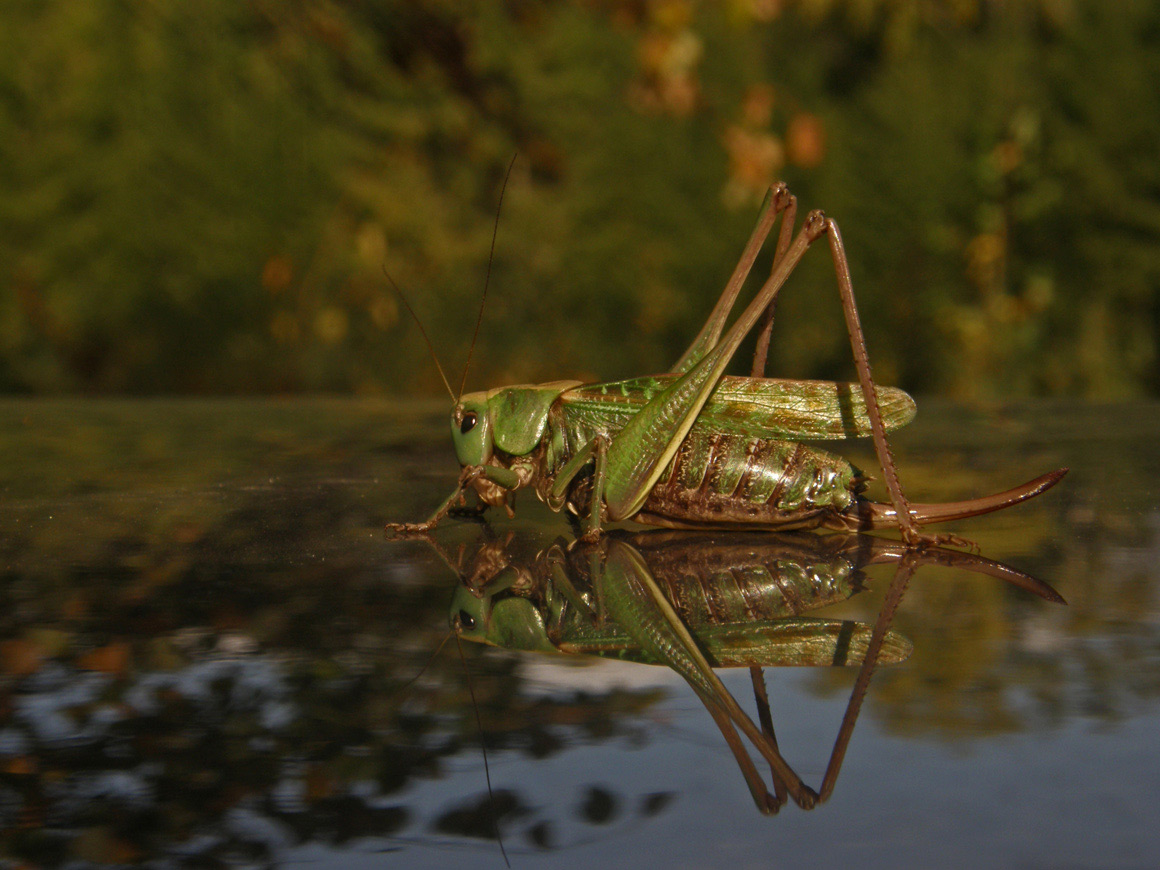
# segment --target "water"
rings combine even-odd
[[[284,401],[3,401],[0,406],[0,854],[10,867],[91,865],[384,867],[504,866],[492,832],[492,807],[500,810],[504,843],[515,867],[852,865],[1141,867],[1159,865],[1160,750],[1155,739],[1160,675],[1159,407],[1052,404],[970,411],[920,401],[920,416],[895,442],[904,482],[915,500],[934,501],[1001,489],[1061,465],[1073,469],[1060,486],[1031,504],[954,525],[984,553],[1053,585],[1069,602],[1055,605],[1001,580],[952,568],[922,567],[911,581],[890,627],[914,644],[908,660],[876,668],[829,800],[807,813],[790,803],[772,818],[759,813],[721,733],[689,684],[671,669],[619,661],[506,651],[469,643],[444,645],[457,576],[431,546],[383,539],[383,520],[420,518],[446,494],[456,475],[440,406],[321,399]],[[785,761],[815,790],[820,787],[859,669],[783,667],[766,670],[773,723]],[[566,523],[524,498],[515,521],[495,520],[493,546],[526,559],[570,534]],[[889,564],[866,569],[866,589],[809,616],[873,625],[894,572]],[[486,532],[463,520],[439,535],[447,559],[468,561]],[[749,674],[718,670],[731,694],[755,716]],[[475,709],[484,729],[495,802],[489,802]],[[873,467],[864,445],[844,451]]]

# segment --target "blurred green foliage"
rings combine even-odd
[[[505,165],[519,152],[503,205],[488,302],[468,386],[568,377],[605,378],[656,372],[675,360],[707,314],[749,232],[764,185],[784,177],[806,208],[823,207],[841,223],[880,381],[968,398],[1060,392],[1105,397],[1157,392],[1160,270],[1160,9],[1145,0],[738,0],[713,4],[681,0],[246,0],[8,0],[0,10],[0,390],[31,392],[440,391],[437,373],[383,274],[384,266],[406,290],[457,384],[477,313]],[[849,377],[852,371],[826,253],[811,254],[781,301],[771,371],[792,376]]]

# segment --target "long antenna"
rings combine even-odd
[[[432,343],[420,320],[401,289],[389,273],[384,263],[382,269],[385,276],[416,323],[426,344],[433,361],[453,403],[458,404],[458,398],[451,389],[447,378],[437,356]]]
[[[505,174],[497,208],[489,257],[482,296],[476,323],[463,372],[459,392],[459,398],[463,394],[475,344],[480,330],[494,256],[498,226],[503,199],[513,166],[518,156],[518,152],[513,156]],[[456,405],[460,399],[455,398]]]
[[[486,749],[486,743],[480,714],[459,634],[453,631],[462,665],[465,678],[474,709],[477,727],[480,737],[480,745],[483,757],[485,773],[491,811],[491,819],[494,833],[506,866],[511,867],[503,842],[499,826],[499,821],[493,794]]]
[[[393,697],[400,697],[421,677],[428,667],[437,657],[453,633],[449,630],[435,650],[416,673],[394,692]]]

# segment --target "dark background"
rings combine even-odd
[[[806,209],[822,207],[842,225],[879,381],[964,399],[1050,394],[1113,398],[1156,394],[1160,217],[1160,11],[1153,3],[1068,0],[631,0],[464,2],[161,0],[11,0],[0,14],[0,390],[27,393],[424,393],[442,390],[421,340],[383,276],[384,266],[408,292],[457,383],[476,316],[504,169],[518,152],[500,221],[490,295],[468,387],[564,377],[613,378],[665,370],[691,340],[737,259],[769,181],[786,179]],[[852,372],[826,252],[812,253],[782,299],[771,372],[787,376],[848,377]]]

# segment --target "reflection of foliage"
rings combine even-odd
[[[903,429],[895,443],[906,443],[903,473],[911,494],[941,500],[999,487],[1012,470],[1065,465],[1073,468],[1065,483],[1045,501],[964,524],[961,532],[980,541],[986,554],[1024,567],[1053,584],[1068,601],[1067,607],[1028,605],[1024,595],[1013,588],[954,572],[925,567],[914,580],[893,626],[914,640],[915,653],[907,666],[878,674],[869,705],[893,730],[960,741],[1006,731],[1035,731],[1080,719],[1114,722],[1160,698],[1160,635],[1143,615],[1160,610],[1160,538],[1153,494],[1146,484],[1160,474],[1155,438],[1160,416],[1151,406],[1130,414],[1097,406],[1079,415],[1073,403],[1040,404],[1032,414],[982,414],[926,404],[922,439]],[[841,694],[849,685],[836,674],[817,674],[819,688]],[[1093,461],[1092,452],[1132,458],[1123,462]]]
[[[42,867],[77,861],[127,863],[166,856],[177,866],[211,866],[244,860],[269,861],[299,843],[343,844],[356,837],[431,836],[439,829],[411,805],[417,783],[448,775],[451,757],[478,759],[478,737],[462,662],[445,652],[409,687],[444,633],[450,577],[427,583],[421,563],[390,561],[377,529],[384,507],[366,497],[371,475],[400,472],[399,438],[381,433],[382,409],[338,414],[335,402],[276,407],[239,403],[7,403],[0,476],[6,504],[0,523],[0,852]],[[633,722],[658,699],[651,691],[609,691],[533,700],[522,697],[515,660],[465,650],[489,748],[541,757],[577,744],[645,734]],[[512,824],[551,845],[551,814],[539,809]]]
[[[908,387],[970,395],[1042,392],[1126,393],[1156,388],[1156,166],[1148,157],[1159,132],[1153,4],[958,0],[602,0],[598,3],[378,2],[139,4],[24,1],[0,11],[0,51],[21,60],[0,70],[0,294],[0,389],[190,391],[434,389],[436,381],[380,272],[384,263],[408,289],[444,348],[470,335],[502,170],[515,149],[522,155],[505,206],[490,312],[478,355],[480,380],[619,375],[659,369],[680,353],[737,255],[763,184],[785,174],[808,207],[823,206],[843,223],[881,375]],[[794,374],[833,376],[848,364],[820,255],[783,303],[775,363]]]
[[[235,650],[241,634],[199,637],[214,642],[205,652],[190,651],[187,638],[158,636],[148,644],[150,658],[112,673],[80,670],[57,659],[4,689],[11,712],[0,729],[0,839],[6,854],[53,866],[71,856],[99,862],[133,861],[165,854],[176,859],[181,867],[245,857],[271,861],[281,849],[306,841],[339,845],[358,837],[389,837],[425,824],[410,809],[404,789],[418,780],[441,776],[448,757],[479,751],[446,724],[471,713],[459,691],[425,692],[422,707],[410,702],[400,714],[390,649],[350,650],[326,658],[302,643],[273,656]],[[488,722],[488,737],[540,755],[561,750],[573,740],[568,733],[591,717],[606,724],[587,733],[602,740],[619,733],[618,717],[640,704],[596,696],[537,705],[539,731],[558,730],[554,745],[548,748],[534,725]],[[449,808],[432,824],[435,831],[490,839],[490,810],[485,793],[474,813]],[[497,793],[498,807],[527,829],[552,825],[541,813],[523,809],[518,792]],[[457,683],[458,662],[432,679]],[[90,642],[85,634],[68,635],[73,644]]]
[[[909,666],[880,673],[870,703],[889,728],[902,733],[930,735],[953,741],[990,739],[997,733],[1041,730],[1083,718],[1110,724],[1160,699],[1160,647],[1155,629],[1139,619],[1139,614],[1155,611],[1160,602],[1154,564],[1142,565],[1123,559],[1127,550],[1104,552],[1098,546],[1085,553],[1075,552],[1057,560],[1054,578],[1070,601],[1067,607],[1026,607],[1021,595],[1006,587],[951,572],[931,570],[918,573],[895,625],[914,639],[916,652]],[[834,675],[820,674],[818,683],[830,692],[842,692],[847,685]]]

